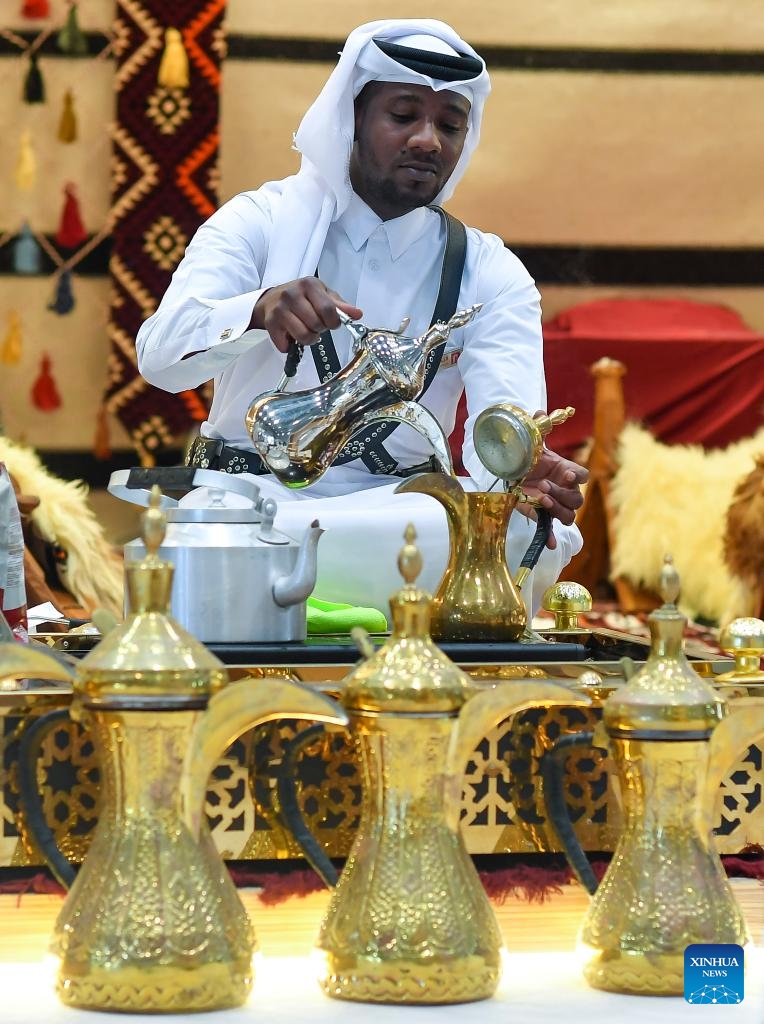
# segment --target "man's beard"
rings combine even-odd
[[[376,177],[371,180],[366,179],[362,182],[364,194],[362,198],[371,208],[379,210],[394,211],[395,216],[401,216],[413,210],[430,204],[442,189],[442,183],[439,177],[435,180],[430,188],[425,192],[421,190],[403,190],[391,177],[383,178]]]

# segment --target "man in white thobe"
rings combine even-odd
[[[277,527],[297,537],[316,516],[327,532],[320,542],[316,597],[387,609],[387,598],[398,585],[396,557],[407,521],[416,526],[425,564],[420,583],[433,590],[445,566],[449,537],[443,508],[425,495],[394,495],[400,477],[433,454],[422,434],[402,424],[383,443],[393,469],[392,477],[372,471],[369,458],[332,466],[316,483],[299,491],[285,488],[259,464],[243,422],[252,398],[276,387],[290,345],[312,346],[323,337],[334,348],[340,367],[351,359],[351,335],[340,323],[338,310],[373,327],[395,328],[409,317],[408,335],[420,336],[429,327],[437,299],[446,229],[437,209],[451,196],[478,143],[483,106],[491,87],[484,62],[448,25],[428,19],[373,22],[350,33],[336,67],[294,136],[302,162],[298,174],[232,198],[197,231],[157,311],[144,323],[136,340],[140,373],[154,385],[175,392],[214,379],[214,400],[201,437],[218,442],[210,468],[255,471],[261,491],[278,502]],[[497,236],[467,227],[465,260],[456,308],[483,304],[472,323],[451,332],[437,373],[420,400],[450,435],[462,390],[466,391],[468,413],[463,454],[466,488],[484,489],[496,483],[475,455],[471,429],[478,414],[488,406],[509,401],[532,413],[546,407],[539,294],[526,269]],[[586,471],[547,451],[527,482],[555,517],[554,533],[524,594],[531,611],[582,543],[573,521]],[[532,517],[512,515],[508,540],[509,567],[514,571],[534,533]],[[318,386],[318,360],[303,357],[289,390]],[[186,501],[203,504],[206,495],[194,492]]]

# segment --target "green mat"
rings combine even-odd
[[[307,635],[336,634],[349,633],[353,627],[360,626],[370,633],[387,632],[388,628],[386,616],[378,609],[324,601],[309,596],[307,600]]]

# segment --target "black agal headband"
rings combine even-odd
[[[453,82],[463,82],[479,76],[484,70],[482,61],[468,55],[453,56],[401,45],[375,38],[374,43],[384,54],[410,70],[440,81]]]

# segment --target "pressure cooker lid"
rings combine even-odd
[[[168,522],[225,522],[236,523],[261,521],[260,487],[252,480],[219,471],[180,466],[172,467],[135,468],[117,471],[111,474],[108,491],[116,497],[144,507],[148,507],[152,488],[157,485],[161,492],[160,508],[166,513]],[[179,499],[199,489],[206,488],[203,501],[196,505],[192,502],[180,507]]]

